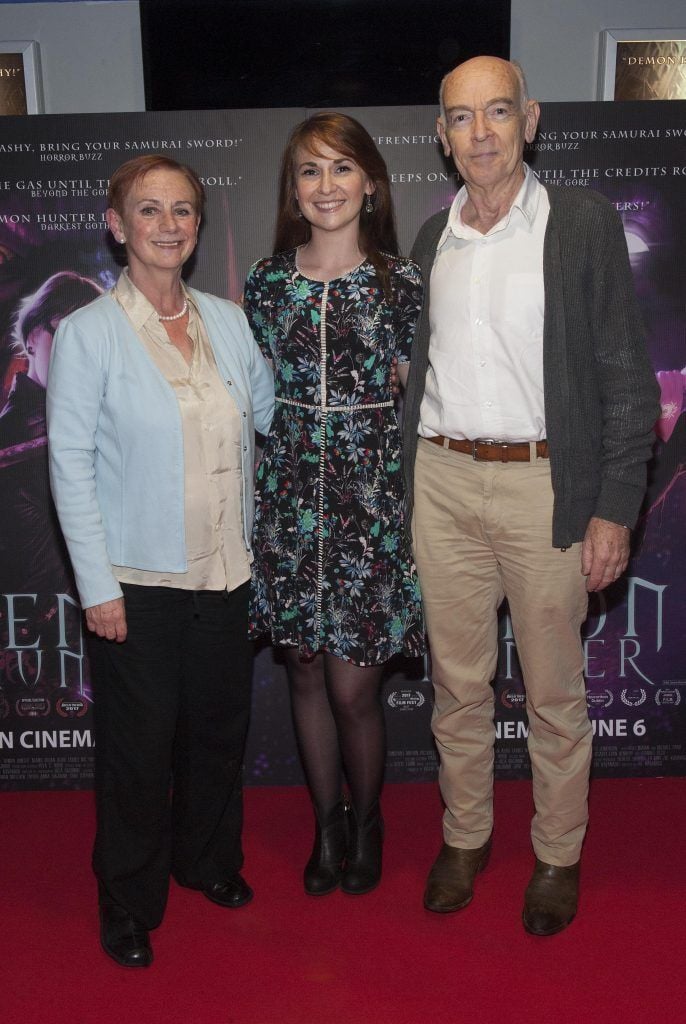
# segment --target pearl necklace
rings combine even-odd
[[[184,299],[183,307],[179,312],[173,315],[165,316],[157,313],[159,321],[164,321],[169,322],[178,320],[184,317],[188,310],[188,303],[186,299]]]

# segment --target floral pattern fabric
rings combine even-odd
[[[251,613],[252,634],[270,633],[274,644],[296,646],[305,657],[323,649],[358,665],[380,664],[399,651],[414,657],[425,650],[419,586],[404,527],[403,490],[400,469],[401,440],[389,382],[391,358],[408,362],[422,295],[420,272],[412,261],[388,256],[394,301],[387,304],[372,264],[365,262],[340,279],[324,282],[309,280],[296,270],[295,251],[260,260],[250,271],[244,294],[245,311],[262,353],[273,362],[277,398],[274,418],[257,473]]]

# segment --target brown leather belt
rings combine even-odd
[[[452,439],[440,435],[425,438],[429,441],[445,448],[469,455],[476,461],[499,461],[505,463],[510,461],[525,462],[530,461],[530,442],[519,442],[515,443],[501,442],[488,438],[471,440],[463,439]],[[548,442],[544,440],[536,442],[536,458],[549,458]]]

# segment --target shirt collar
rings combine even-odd
[[[112,295],[120,303],[137,332],[151,319],[156,326],[160,324],[156,310],[147,298],[132,282],[128,273],[128,268],[124,268],[112,290]],[[193,312],[195,307],[182,280],[181,285],[185,300],[189,302],[189,306]]]
[[[522,217],[528,229],[532,230],[537,213],[542,186],[528,165],[524,164],[524,180],[507,213],[487,234],[495,233],[507,227],[513,214]],[[451,234],[456,238],[463,239],[469,239],[474,237],[478,234],[462,222],[462,210],[467,200],[468,196],[466,187],[462,185],[451,205],[446,225],[440,237],[437,248],[441,249]]]

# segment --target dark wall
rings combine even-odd
[[[330,107],[380,105],[434,104],[440,78],[456,64],[480,53],[509,57],[510,0],[213,0],[141,0],[140,7],[147,110],[215,109],[265,107]]]

